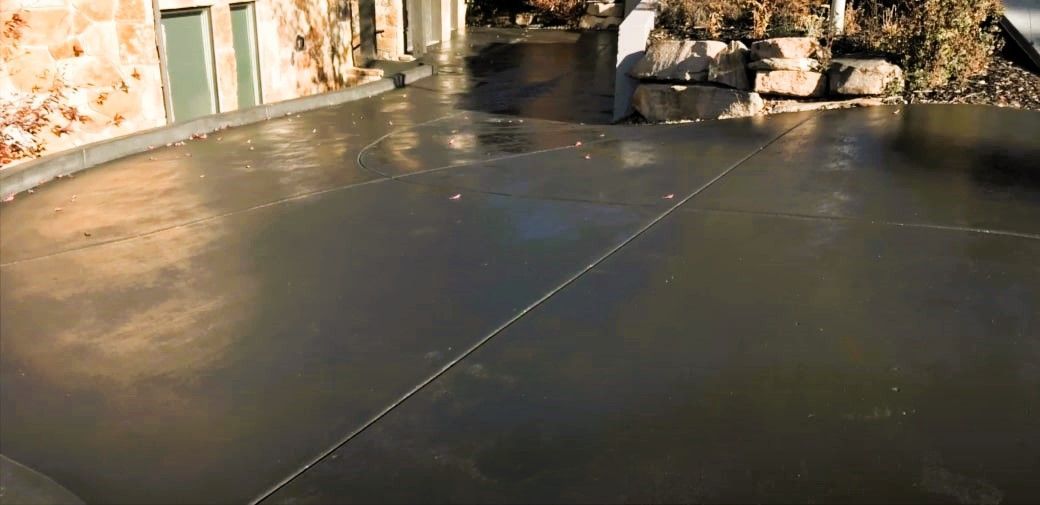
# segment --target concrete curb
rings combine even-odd
[[[189,139],[192,135],[210,132],[229,127],[241,126],[291,114],[363,99],[402,87],[435,74],[434,67],[427,65],[420,65],[389,77],[348,89],[262,105],[246,109],[215,114],[180,123],[159,127],[112,139],[89,144],[20,164],[10,169],[0,170],[0,195],[4,198],[28,190],[55,178],[75,173],[97,165],[148,150],[149,146],[162,146],[168,143]]]

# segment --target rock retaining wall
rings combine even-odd
[[[824,65],[820,60],[820,46],[816,39],[805,37],[789,37],[756,41],[749,47],[738,41],[727,43],[720,41],[664,40],[655,41],[629,73],[642,83],[636,91],[635,109],[650,121],[665,121],[714,119],[754,115],[764,112],[762,97],[805,99],[819,99],[827,96],[850,97],[881,96],[900,90],[903,84],[903,72],[898,66],[879,59],[837,58]],[[857,104],[870,103],[859,100]]]

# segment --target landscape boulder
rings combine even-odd
[[[718,53],[709,64],[708,79],[710,81],[741,90],[749,90],[751,86],[748,76],[747,63],[749,50],[744,44],[738,41],[732,41],[727,48]]]
[[[579,28],[587,30],[604,30],[614,28],[620,25],[622,19],[618,17],[601,17],[590,15],[583,16],[579,22]]]
[[[832,61],[828,69],[828,76],[830,84],[830,91],[834,94],[859,96],[880,95],[903,88],[903,72],[901,68],[882,59],[862,59],[840,58]]]
[[[796,97],[821,97],[827,92],[827,83],[826,76],[817,72],[809,72],[785,70],[756,72],[754,90],[759,93],[763,94]]]
[[[630,75],[638,79],[666,81],[699,82],[707,79],[710,64],[717,55],[728,47],[725,43],[718,41],[661,40],[652,44],[647,50],[643,57],[630,71]]]
[[[768,58],[782,58],[786,59],[801,58],[811,58],[815,56],[819,48],[819,43],[816,38],[808,37],[784,37],[761,40],[753,43],[751,47],[751,56],[753,60],[760,60]]]
[[[820,62],[811,58],[766,58],[761,60],[753,61],[748,64],[748,68],[752,70],[762,71],[777,70],[809,71],[820,71]]]
[[[642,84],[636,89],[632,106],[650,122],[719,119],[753,116],[762,111],[765,103],[757,93],[705,85],[692,85]]]
[[[587,14],[600,17],[613,17],[620,18],[624,16],[624,3],[604,2],[589,2],[587,8]]]

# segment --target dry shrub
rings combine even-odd
[[[823,23],[813,11],[813,8],[826,2],[826,0],[663,0],[662,5],[662,23],[671,26],[679,26],[696,31],[702,31],[706,36],[714,38],[719,37],[727,26],[735,27],[741,36],[745,35],[754,38],[763,38],[778,30],[788,33],[795,32],[810,33]]]
[[[866,48],[901,55],[912,89],[927,89],[953,82],[963,82],[985,71],[1000,41],[995,32],[1002,9],[1000,0],[865,0],[854,7],[855,31],[847,34]]]
[[[576,19],[583,11],[585,7],[585,0],[528,0],[528,4],[535,9],[552,14],[563,19]]]
[[[995,35],[1001,12],[1001,0],[850,0],[846,10],[846,34],[836,40],[840,46],[888,54],[899,59],[906,69],[911,89],[926,89],[943,85],[951,81],[962,82],[985,71],[1001,39]],[[801,34],[818,37],[826,36],[828,0],[662,0],[661,22],[663,26],[678,34],[691,33],[695,36],[760,39],[765,37]]]
[[[663,0],[661,7],[661,22],[665,25],[683,29],[702,30],[708,37],[715,38],[720,36],[726,23],[731,22],[740,17],[742,12],[737,2],[730,0]]]

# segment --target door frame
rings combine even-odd
[[[167,124],[173,123],[177,121],[173,107],[172,87],[170,85],[166,47],[166,38],[165,27],[161,22],[163,14],[180,14],[192,12],[197,12],[201,13],[200,19],[203,25],[203,41],[204,47],[203,51],[208,69],[207,76],[213,106],[210,114],[219,113],[222,109],[219,94],[216,71],[212,24],[211,6],[207,5],[186,8],[168,9],[157,11],[157,36],[161,39],[163,51],[159,53],[161,71],[163,75],[164,85],[163,90],[164,100],[167,104]]]
[[[257,11],[257,0],[246,0],[229,3],[229,11],[233,11],[236,7],[249,9],[250,13],[249,17],[251,25],[250,35],[251,39],[252,55],[254,74],[254,82],[256,97],[256,105],[264,104],[263,93],[263,86],[262,73],[260,65],[260,59],[259,38],[257,30],[256,9]],[[234,32],[233,19],[232,20],[232,37]],[[237,72],[237,61],[236,59],[236,74]],[[236,85],[237,83],[237,74],[236,76]]]

